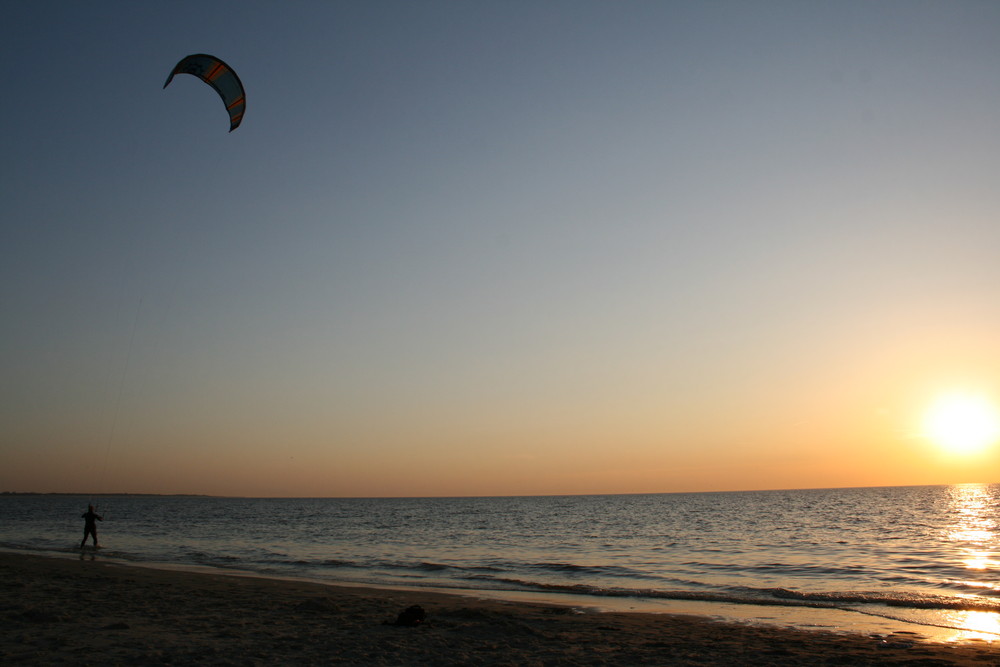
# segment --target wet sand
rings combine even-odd
[[[618,612],[580,612],[569,607],[480,599],[427,592],[332,586],[316,583],[135,567],[89,559],[65,559],[0,552],[0,665],[71,665],[624,665],[1000,665],[1000,648],[983,642],[944,644],[919,641],[912,635],[848,635],[726,623],[695,616]],[[414,627],[393,625],[400,611],[417,604],[426,611],[426,621]]]

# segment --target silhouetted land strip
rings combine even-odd
[[[81,497],[106,498],[117,497],[214,497],[206,494],[162,494],[140,493],[96,493],[78,492],[74,493],[68,492],[22,492],[2,491],[0,495],[5,496],[58,496]]]

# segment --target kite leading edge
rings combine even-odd
[[[214,88],[223,100],[230,118],[230,133],[241,124],[246,105],[244,88],[235,71],[218,58],[205,54],[193,54],[187,56],[178,62],[171,72],[164,85],[164,89],[168,86],[176,74],[185,73],[195,76]]]

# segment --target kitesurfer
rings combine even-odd
[[[94,548],[98,547],[97,533],[96,526],[96,521],[103,521],[103,518],[94,511],[94,505],[88,505],[88,511],[81,516],[85,521],[84,536],[81,545],[81,549],[84,548],[88,536],[92,536]]]

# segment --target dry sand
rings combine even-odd
[[[937,644],[918,641],[905,635],[881,636],[844,635],[724,623],[693,616],[618,612],[580,613],[566,607],[492,601],[423,592],[329,586],[315,583],[143,568],[92,560],[61,559],[0,552],[0,664],[55,665],[332,665],[855,665],[880,664],[931,665],[1000,665],[1000,648],[985,643]],[[427,620],[416,628],[391,625],[401,610],[415,603],[427,610]]]

